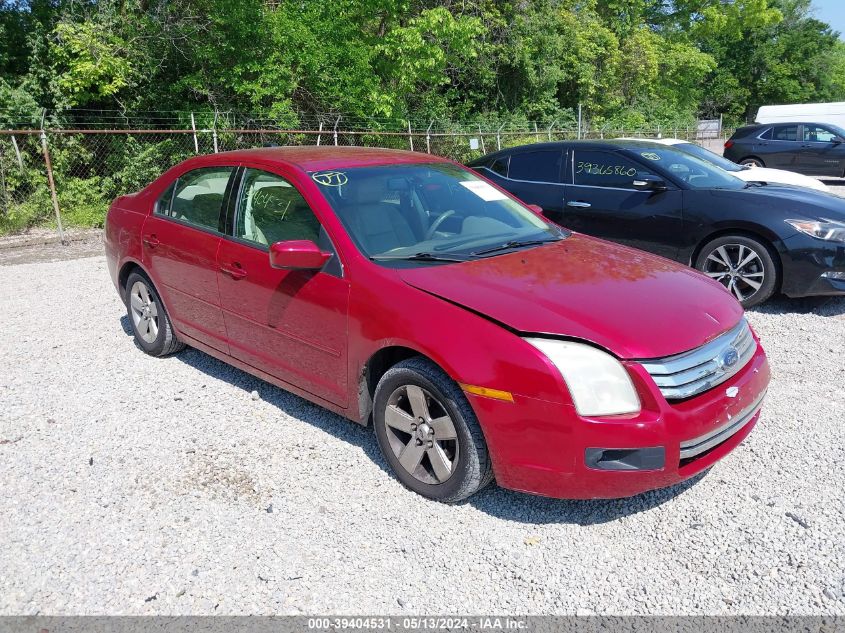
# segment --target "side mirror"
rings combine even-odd
[[[829,141],[834,145],[842,144],[843,140],[841,137],[835,137]]]
[[[529,209],[538,216],[544,219],[547,219],[544,214],[542,207],[538,205],[534,204],[528,204],[527,207]]]
[[[332,254],[321,251],[313,241],[307,240],[290,240],[273,243],[269,248],[269,258],[271,267],[278,269],[295,270],[320,270],[330,258]]]
[[[644,175],[634,179],[632,182],[632,187],[637,190],[644,191],[652,191],[656,192],[661,191],[666,191],[668,187],[665,181],[660,177],[652,175]]]

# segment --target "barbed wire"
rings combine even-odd
[[[574,115],[549,121],[533,121],[514,115],[489,114],[467,121],[416,118],[404,119],[377,117],[351,117],[333,113],[317,114],[298,114],[287,117],[272,117],[265,114],[228,111],[171,110],[126,112],[115,110],[80,109],[66,110],[45,110],[23,113],[19,110],[0,108],[0,127],[7,129],[39,129],[43,126],[49,130],[69,129],[149,130],[153,131],[176,130],[302,130],[314,132],[332,131],[408,134],[521,134],[548,135],[554,131],[579,131],[583,134],[602,134],[610,131],[634,134],[659,133],[663,130],[685,130],[686,136],[697,127],[697,122],[688,120],[676,121],[669,120],[656,124],[625,127],[608,123],[596,124],[585,118],[579,123]]]

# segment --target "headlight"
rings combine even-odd
[[[609,354],[586,344],[549,339],[525,338],[527,342],[542,352],[557,368],[567,385],[579,414],[585,416],[597,416],[636,413],[641,409],[639,398],[626,370],[616,359]]]
[[[845,242],[845,223],[835,220],[823,219],[815,221],[809,220],[804,220],[790,219],[785,221],[799,231],[812,237],[828,241]]]

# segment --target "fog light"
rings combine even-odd
[[[587,448],[585,452],[585,463],[588,468],[604,470],[626,471],[637,470],[658,470],[663,468],[665,463],[665,447],[650,447],[637,449],[615,449]]]
[[[822,274],[821,277],[824,278],[840,280],[845,280],[845,272],[829,271]]]

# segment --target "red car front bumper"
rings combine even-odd
[[[574,407],[515,395],[513,404],[468,394],[481,423],[492,455],[497,483],[505,488],[557,498],[578,499],[626,497],[679,483],[701,472],[726,455],[746,438],[758,421],[763,398],[770,379],[770,371],[763,348],[758,345],[754,356],[740,372],[727,381],[695,397],[676,403],[666,402],[646,371],[638,363],[626,363],[642,399],[643,409],[638,415],[607,418],[585,418],[578,415]],[[638,449],[663,447],[662,467],[645,470],[605,470],[588,466],[585,456],[589,449]]]

